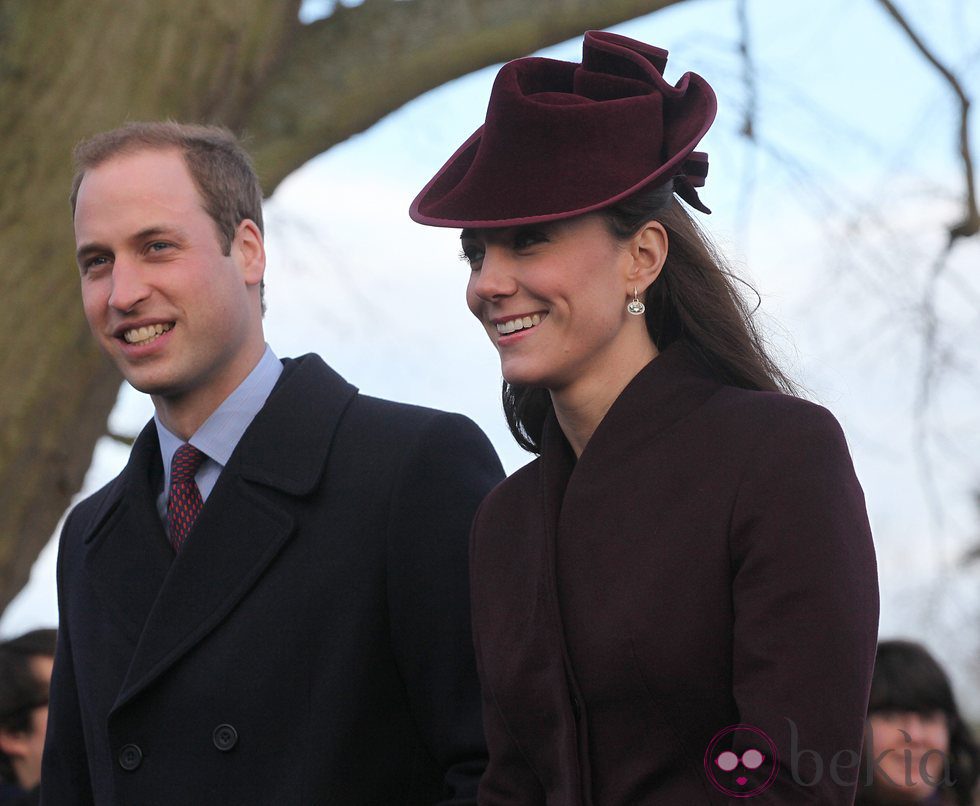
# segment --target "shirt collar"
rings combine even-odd
[[[219,406],[190,438],[188,442],[203,452],[212,460],[224,467],[244,433],[256,415],[263,407],[283,370],[283,365],[267,344],[265,350],[257,365],[241,383]],[[154,414],[159,440],[165,478],[165,490],[169,482],[170,465],[173,455],[183,441],[164,426],[158,415]]]

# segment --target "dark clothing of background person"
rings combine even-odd
[[[20,787],[14,784],[5,782],[0,782],[0,806],[34,806],[40,802],[39,797],[40,791],[39,787],[35,787],[31,791],[27,792]]]
[[[13,784],[4,783],[0,783],[0,806],[37,806],[40,802],[40,787],[35,787],[29,791],[25,792],[22,788]]]
[[[57,567],[61,624],[43,774],[45,806],[81,804],[396,804],[471,803],[486,760],[469,626],[466,537],[477,504],[503,474],[486,437],[465,417],[362,396],[314,354],[288,361],[275,389],[240,441],[178,556],[169,547],[155,503],[163,482],[157,432],[151,421],[134,445],[128,465],[115,480],[73,509],[64,527]]]

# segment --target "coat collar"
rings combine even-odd
[[[284,371],[267,402],[246,431],[222,473],[181,553],[175,558],[168,545],[153,502],[163,480],[158,440],[151,422],[136,441],[128,465],[110,486],[84,538],[86,546],[85,564],[88,578],[108,611],[119,622],[136,646],[114,710],[131,700],[206,635],[228,614],[274,559],[294,531],[294,517],[280,495],[301,496],[311,493],[323,476],[330,445],[343,413],[358,392],[316,356],[284,361]]]
[[[259,413],[243,437],[236,452],[240,462],[240,471],[243,478],[297,496],[309,494],[319,482],[325,467],[327,454],[344,411],[359,391],[314,354],[309,354],[297,359],[285,359],[283,374],[264,408]]]
[[[587,485],[602,478],[612,468],[620,465],[624,456],[642,446],[648,445],[660,434],[701,405],[721,387],[686,344],[676,341],[646,365],[630,382],[608,410],[577,461],[552,410],[545,421],[542,437],[541,481],[547,521],[553,529],[557,524],[563,498],[570,486]]]

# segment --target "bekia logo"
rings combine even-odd
[[[870,787],[877,779],[887,782],[891,788],[913,788],[921,782],[932,788],[939,786],[951,787],[954,783],[949,755],[936,748],[921,752],[913,752],[911,734],[903,729],[898,729],[907,746],[902,751],[890,746],[870,754],[862,766],[860,753],[853,749],[840,749],[827,760],[814,750],[801,747],[797,724],[788,717],[788,758],[783,760],[789,778],[799,787],[827,786],[827,778],[834,787],[853,787],[861,783],[862,769],[864,773],[863,785]],[[704,756],[704,768],[711,785],[731,798],[750,798],[767,790],[774,782],[780,769],[780,760],[775,743],[764,731],[752,725],[741,723],[722,728],[710,741]],[[872,725],[868,723],[865,734],[868,747],[875,747]]]
[[[724,728],[716,734],[708,744],[704,758],[704,768],[709,780],[715,788],[729,797],[748,798],[762,793],[772,785],[779,771],[779,758],[774,741],[760,729],[746,724],[736,724]],[[728,747],[744,748],[740,756]]]

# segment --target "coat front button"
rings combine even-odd
[[[227,752],[233,749],[237,743],[238,739],[238,734],[236,729],[230,724],[221,724],[214,729],[212,736],[214,746],[220,751]]]
[[[142,761],[143,755],[139,746],[135,744],[127,744],[122,747],[117,757],[119,765],[126,771],[134,771],[139,767]]]

